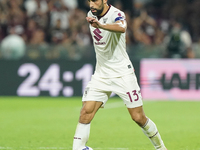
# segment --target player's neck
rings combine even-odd
[[[104,16],[105,14],[105,12],[106,14],[110,6],[107,4],[106,4],[103,11],[99,16],[100,17]]]

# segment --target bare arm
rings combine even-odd
[[[126,21],[121,21],[121,20],[114,22],[116,23],[108,24],[101,24],[97,19],[90,17],[86,17],[86,19],[88,22],[89,23],[94,27],[97,28],[99,28],[113,32],[125,33],[127,26]]]

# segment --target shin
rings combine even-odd
[[[102,104],[102,102],[89,101],[87,102],[83,102],[83,107],[82,107],[80,115],[79,122],[77,126],[73,142],[73,150],[82,150],[85,146],[85,145],[89,138],[90,130],[90,123],[94,117],[95,114]]]

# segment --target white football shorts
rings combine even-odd
[[[138,107],[143,105],[142,98],[139,85],[138,84],[137,79],[134,72],[131,74],[125,75],[121,77],[107,78],[100,78],[93,75],[90,81],[85,89],[82,99],[82,101],[98,101],[103,102],[102,108],[105,105],[112,92],[113,92],[119,96],[124,102],[127,108],[133,108]]]

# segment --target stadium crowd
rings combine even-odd
[[[84,57],[85,58],[93,57],[94,53],[92,47],[92,40],[89,31],[88,25],[85,19],[89,7],[86,0],[7,0],[0,0],[0,35],[1,49],[0,58],[5,58],[9,59],[14,57],[19,58],[26,56],[32,59],[44,58],[53,59],[65,58],[75,60],[79,60]],[[175,58],[195,58],[195,56],[193,43],[196,43],[195,48],[200,51],[200,24],[198,20],[200,17],[200,0],[182,0],[181,2],[178,0],[108,0],[108,2],[118,8],[122,9],[125,13],[128,24],[126,36],[127,46],[152,46],[164,45],[166,52],[162,53],[162,57]],[[6,46],[6,39],[13,35],[17,35],[24,43],[26,47],[20,56],[14,55],[10,56],[11,54]],[[131,53],[135,49],[130,49],[127,50]],[[9,46],[15,44],[13,43],[7,42]],[[88,49],[92,49],[89,52]]]

